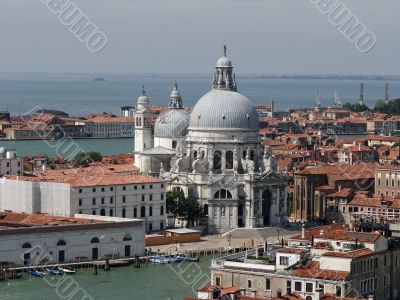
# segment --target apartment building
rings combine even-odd
[[[7,176],[0,188],[0,211],[9,210],[14,212],[37,213],[45,213],[57,216],[72,216],[76,214],[87,214],[105,216],[115,216],[125,218],[140,218],[145,220],[145,227],[147,232],[164,230],[166,222],[166,205],[165,186],[162,180],[150,176],[118,172],[119,168],[115,169],[99,164],[85,168],[54,170],[49,170],[41,172],[36,172],[36,176]]]
[[[108,115],[102,115],[98,116],[94,116],[88,117],[84,124],[84,131],[87,136],[95,138],[113,138],[130,137],[134,137],[134,118],[128,117],[116,117]]]
[[[41,214],[30,214],[7,212],[0,212],[0,233],[1,237],[0,250],[0,261],[7,264],[24,265],[37,265],[41,263],[60,263],[95,260],[100,259],[130,257],[137,255],[144,255],[144,227],[143,220],[123,218],[86,215],[77,215],[73,217],[59,217]]]
[[[376,299],[400,299],[400,290],[398,286],[400,279],[400,251],[399,244],[394,241],[390,241],[379,233],[366,233],[353,231],[341,224],[335,224],[306,231],[288,240],[288,246],[269,245],[215,259],[211,263],[211,285],[223,287],[236,287],[243,291],[243,295],[260,299],[280,299],[284,294],[288,297],[297,296],[301,299],[318,300],[330,297],[337,299],[348,298],[367,298],[371,295]]]

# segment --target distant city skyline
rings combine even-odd
[[[222,52],[223,45],[227,43],[229,56],[232,60],[238,74],[344,74],[371,75],[399,75],[400,63],[397,54],[400,42],[396,37],[400,22],[396,15],[400,7],[400,2],[393,0],[376,1],[370,0],[341,0],[377,37],[376,47],[366,53],[360,53],[329,21],[309,0],[206,0],[198,1],[176,0],[119,0],[111,2],[103,0],[70,0],[102,31],[107,35],[108,43],[103,50],[95,54],[91,53],[59,20],[40,0],[2,0],[0,4],[0,34],[2,38],[0,62],[0,72],[113,73],[184,73],[211,74],[214,62]]]

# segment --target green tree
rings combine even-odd
[[[374,108],[374,111],[387,114],[396,115],[400,115],[400,99],[395,99],[386,103],[386,102],[382,100],[378,100]]]
[[[93,151],[89,152],[79,152],[75,157],[73,161],[73,166],[76,167],[80,167],[80,166],[84,167],[88,167],[90,163],[94,162],[98,162],[102,161],[102,155],[98,152]]]
[[[370,110],[368,106],[364,104],[360,105],[362,104],[357,103],[353,104],[349,103],[345,103],[343,106],[343,109],[348,110],[355,112],[361,112],[368,111]]]
[[[200,205],[198,201],[194,199],[190,198],[186,198],[183,192],[179,191],[172,190],[167,192],[166,197],[166,205],[167,213],[173,215],[175,219],[177,218],[181,220],[186,220],[188,226],[193,226],[199,219],[202,215],[202,210]]]

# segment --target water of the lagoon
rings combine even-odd
[[[86,298],[84,299],[107,300],[143,299],[150,300],[182,300],[184,296],[192,296],[194,290],[206,284],[210,274],[209,268],[210,264],[210,259],[204,259],[198,264],[156,265],[151,265],[137,269],[130,267],[113,268],[110,272],[99,271],[97,276],[92,275],[91,269],[82,270],[69,278],[75,282],[89,294],[93,298]],[[49,280],[54,286],[49,286],[43,278],[35,278],[25,273],[23,279],[15,280],[0,281],[0,299],[15,300],[31,300],[68,299],[74,300],[83,299],[82,293],[78,293],[75,297],[65,297],[75,289],[67,286],[72,282],[69,280],[57,285],[58,279]],[[56,292],[64,289],[68,288],[61,294],[65,298],[61,298]]]
[[[150,75],[128,74],[124,75],[106,74],[100,76],[107,81],[92,81],[99,75],[86,74],[13,74],[0,73],[0,110],[7,109],[15,115],[28,112],[38,106],[44,108],[62,110],[73,116],[81,116],[86,114],[108,112],[117,113],[119,106],[130,105],[135,105],[143,83],[152,103],[156,105],[167,105],[169,97],[174,81],[177,80],[185,106],[193,106],[199,98],[209,90],[212,78],[205,75]],[[238,77],[238,89],[252,100],[253,104],[270,104],[274,98],[277,110],[287,110],[293,107],[313,107],[315,99],[315,91],[319,89],[322,99],[322,106],[333,106],[333,94],[336,90],[343,102],[355,102],[358,97],[361,80],[315,79],[272,79],[249,77]],[[364,80],[365,104],[372,105],[379,99],[383,99],[385,80]],[[400,97],[400,81],[389,81],[391,98]]]
[[[13,115],[23,114],[37,107],[49,109],[62,110],[73,116],[81,116],[94,113],[111,112],[117,114],[119,106],[134,105],[143,83],[153,105],[167,105],[169,95],[175,80],[177,81],[186,106],[193,106],[200,97],[210,89],[211,76],[199,75],[150,75],[128,74],[123,75],[109,74],[98,76],[91,74],[36,74],[0,73],[0,110],[9,110]],[[333,94],[335,90],[340,95],[343,103],[347,101],[354,102],[358,98],[360,80],[316,79],[272,79],[246,77],[238,79],[238,89],[251,99],[254,104],[269,104],[275,98],[276,110],[286,110],[293,107],[312,107],[314,103],[314,94],[317,89],[321,93],[322,105],[329,106],[333,104]],[[20,155],[46,154],[51,157],[60,156],[68,156],[63,153],[70,141],[60,146],[49,146],[46,141],[0,141],[0,147],[16,148]],[[129,153],[133,148],[133,139],[90,139],[88,140],[76,140],[77,146],[86,151],[98,151],[104,154]],[[379,80],[364,80],[365,100],[367,104],[372,105],[379,99],[383,97],[385,81]],[[391,81],[390,86],[390,98],[400,97],[400,81]],[[96,77],[102,77],[107,81],[92,81]]]

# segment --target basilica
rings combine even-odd
[[[223,233],[239,227],[250,228],[283,225],[287,223],[287,174],[278,172],[277,162],[268,149],[263,147],[260,140],[258,116],[255,108],[248,98],[237,91],[237,83],[231,61],[226,54],[225,46],[223,56],[217,60],[211,90],[199,99],[191,112],[184,109],[177,83],[173,88],[167,110],[158,116],[153,127],[153,114],[149,107],[150,101],[144,90],[138,99],[135,117],[135,165],[144,173],[158,176],[168,183],[168,190],[180,190],[188,197],[198,200],[207,218],[206,224],[209,233]]]

